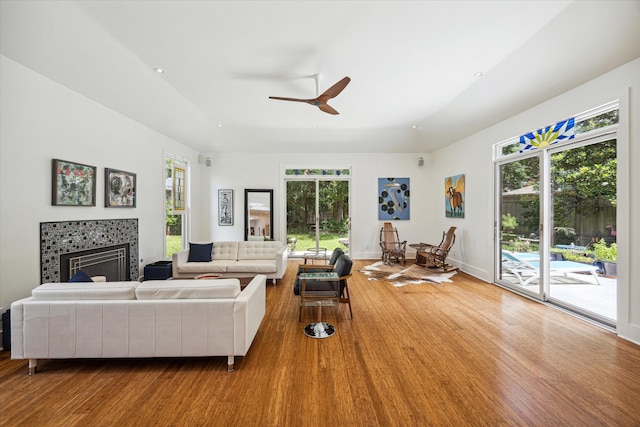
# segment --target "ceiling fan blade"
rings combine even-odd
[[[303,102],[307,103],[311,103],[315,100],[309,99],[301,99],[297,98],[281,97],[269,96],[269,99],[282,100],[286,101]]]
[[[269,99],[282,100],[287,101],[302,102],[317,106],[318,106],[320,110],[326,113],[338,116],[339,112],[327,104],[328,100],[335,97],[342,92],[342,91],[349,83],[351,79],[348,77],[344,77],[344,78],[332,86],[315,99],[306,99],[283,97],[269,96]]]
[[[326,97],[326,99],[330,99],[336,97],[349,83],[351,79],[348,77],[344,77],[344,78],[332,86],[323,93],[318,98]]]
[[[327,104],[320,104],[319,106],[318,104],[319,109],[323,111],[324,112],[335,115],[337,115],[340,113]]]

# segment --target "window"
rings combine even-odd
[[[188,192],[187,183],[187,161],[168,154],[165,160],[165,256],[170,257],[174,253],[186,248],[187,236],[187,196]]]
[[[306,176],[349,176],[351,172],[349,168],[337,169],[315,169],[309,168],[307,169],[285,169],[285,175]]]
[[[514,156],[552,145],[566,143],[580,135],[597,130],[603,129],[618,123],[619,117],[618,101],[615,101],[587,111],[570,118],[524,134],[519,137],[515,137],[494,145],[494,160],[499,160],[507,157]]]
[[[350,245],[350,190],[351,168],[315,168],[283,169],[284,174],[286,197],[286,222],[287,242],[289,246],[291,256],[301,256],[306,251],[325,251],[330,252],[339,247],[348,252]]]
[[[607,272],[607,263],[603,254],[605,250],[614,261],[617,250],[617,126],[619,118],[618,101],[507,140],[494,146],[496,189],[495,215],[496,233],[496,253],[495,278],[496,282],[523,294],[554,304],[615,328],[617,317],[617,280],[614,273]]]

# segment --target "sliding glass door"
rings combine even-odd
[[[334,248],[339,247],[348,252],[350,240],[350,204],[350,180],[348,174],[328,174],[326,169],[317,171],[317,175],[307,169],[305,174],[295,174],[287,175],[285,179],[286,187],[286,207],[287,217],[286,222],[287,238],[291,256],[301,256],[310,251],[320,251],[329,255]]]
[[[498,265],[498,282],[534,297],[542,299],[543,295],[539,272],[529,272],[522,264],[521,259],[529,263],[538,263],[540,258],[540,181],[540,160],[538,156],[534,156],[498,165],[499,198],[497,206],[498,230],[497,235],[501,261]]]
[[[605,136],[588,141],[586,145],[576,145],[550,151],[550,164],[551,230],[550,250],[552,256],[552,275],[549,285],[549,301],[586,314],[608,324],[616,324],[616,297],[617,283],[615,270],[616,232],[616,140]]]
[[[572,118],[504,142],[494,146],[496,186],[496,251],[495,282],[531,297],[549,302],[611,326],[615,326],[617,315],[616,245],[617,155],[616,127],[618,120],[617,104],[611,104],[584,116]]]

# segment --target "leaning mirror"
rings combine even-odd
[[[245,233],[244,240],[258,240],[273,239],[273,190],[259,189],[245,189]]]

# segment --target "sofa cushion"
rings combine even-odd
[[[74,274],[74,276],[69,279],[69,283],[76,283],[93,282],[93,279],[85,272],[82,270],[80,270]]]
[[[240,283],[238,279],[215,279],[213,280],[190,280],[146,281],[142,283],[136,288],[135,292],[137,299],[143,300],[158,299],[201,299],[224,298],[236,298],[240,293]]]
[[[238,246],[239,242],[235,241],[221,241],[219,242],[215,242],[213,250],[213,260],[238,260]]]
[[[239,243],[238,252],[238,260],[275,260],[277,252],[282,246],[281,242],[277,241],[244,241]]]
[[[82,282],[74,283],[49,283],[43,284],[32,290],[33,299],[42,300],[126,300],[135,299],[135,288],[139,282],[126,281],[124,282],[106,282],[100,283],[96,282],[86,283]]]
[[[189,243],[189,251],[188,262],[210,262],[212,259],[212,255],[213,243],[201,244],[193,243]]]
[[[228,265],[236,261],[220,260],[214,260],[206,263],[204,262],[199,262],[179,264],[177,268],[178,272],[183,273],[195,273],[199,274],[208,273],[223,273],[227,271]]]
[[[261,260],[251,260],[239,261],[229,264],[226,271],[229,273],[249,273],[264,274],[275,273],[277,269],[275,260]]]

